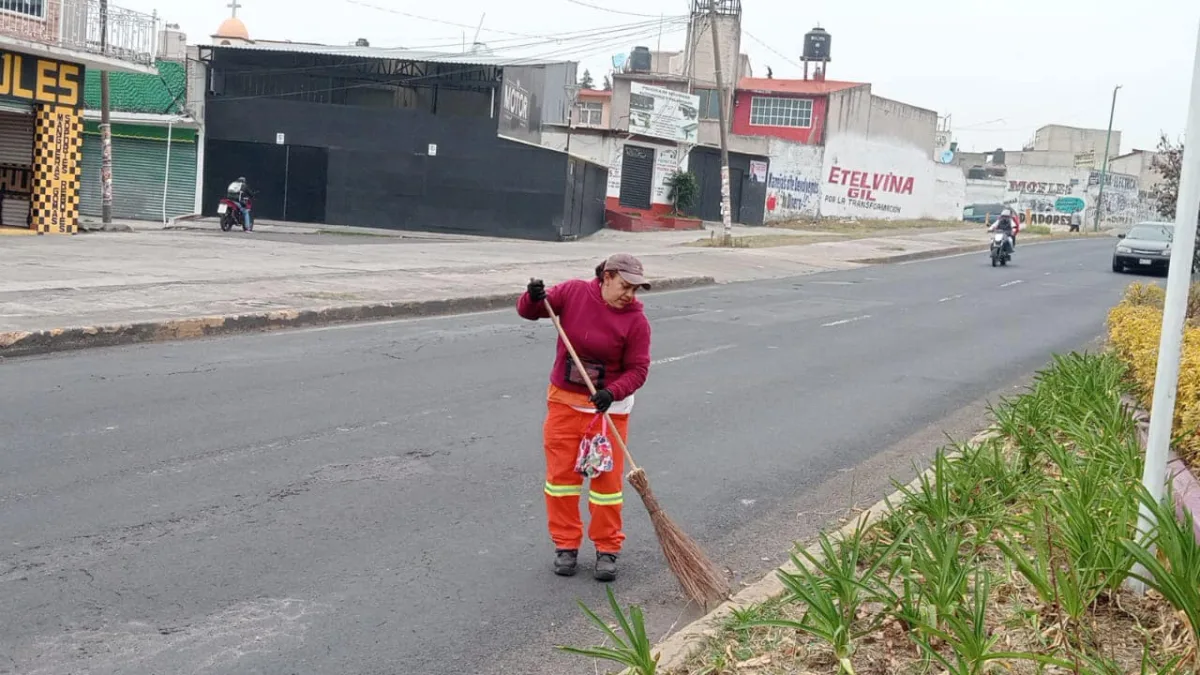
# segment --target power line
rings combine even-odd
[[[487,49],[492,52],[506,52],[555,45],[555,52],[567,54],[578,48],[590,47],[601,41],[606,44],[621,40],[635,40],[656,34],[661,27],[658,21],[604,27],[562,34],[558,37],[492,47],[490,42]],[[268,74],[287,74],[309,72],[326,72],[343,68],[351,68],[389,57],[382,55],[378,57],[364,56],[348,63],[270,68],[227,68],[224,72],[236,75],[241,73]],[[339,56],[318,51],[310,52],[283,49],[274,53],[285,53]],[[679,31],[678,24],[686,18],[680,18],[666,23],[674,27],[663,34]],[[431,45],[411,47],[396,51],[419,51],[435,47]],[[457,58],[467,56],[470,52],[458,53],[448,53],[444,56]],[[405,60],[402,54],[397,54],[393,60]],[[271,52],[270,48],[259,50],[245,50]],[[514,41],[522,38],[508,38],[504,41]],[[353,58],[354,54],[346,54],[346,58]]]
[[[220,97],[212,102],[225,102],[274,98],[283,98],[364,88],[394,86],[406,86],[414,82],[436,79],[451,75],[478,71],[481,64],[475,64],[469,67],[422,76],[411,77],[395,83],[379,82],[373,81],[288,92],[227,97]],[[535,64],[541,61],[554,59],[564,53],[562,48],[549,52],[515,59],[507,66],[520,66],[523,62]],[[582,47],[584,49],[593,48],[581,54],[582,58],[611,49],[611,40],[605,39],[594,41]],[[657,34],[658,29],[656,25],[653,32],[648,32],[649,35]],[[678,32],[682,28],[674,28],[671,33]],[[573,47],[564,51],[574,51]],[[597,49],[595,45],[603,45]]]
[[[567,2],[592,9],[620,15],[643,17],[661,17],[661,15],[655,15],[642,13],[632,12],[605,7],[588,3],[581,0],[567,0]],[[686,16],[682,18],[688,18]]]

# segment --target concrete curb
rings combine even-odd
[[[779,577],[779,573],[795,573],[799,570],[790,561],[765,575],[760,581],[745,588],[711,612],[680,630],[655,647],[657,652],[660,672],[667,675],[682,667],[705,648],[707,640],[718,636],[727,619],[734,611],[765,603],[782,597],[786,591]],[[871,526],[889,513],[892,507],[903,502],[904,489],[898,489],[890,495],[864,511],[858,516],[837,530],[831,538],[835,540],[843,538],[852,533],[859,527]],[[904,487],[915,490],[923,478],[931,477],[934,471],[930,467]],[[970,444],[982,443],[995,435],[994,431],[989,430],[972,437]],[[809,546],[805,551],[820,559],[821,551],[819,542]],[[954,457],[958,453],[949,453],[946,457]],[[807,562],[802,556],[800,561],[807,566]]]
[[[123,324],[62,328],[31,332],[24,331],[0,332],[0,358],[24,356],[98,347],[108,347],[140,343],[184,340],[239,333],[256,332],[385,319],[430,317],[472,313],[514,307],[520,293],[508,293],[433,300],[341,306],[307,310],[285,309],[259,313],[186,318]],[[715,285],[713,277],[679,277],[653,280],[653,292],[678,290]]]

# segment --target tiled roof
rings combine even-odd
[[[113,111],[163,114],[176,114],[182,112],[186,101],[187,76],[184,64],[171,61],[157,61],[159,75],[151,75],[113,72],[109,74],[111,107]],[[101,97],[99,71],[87,70],[85,77],[85,106],[89,109],[99,109]]]
[[[809,95],[822,95],[866,85],[866,83],[830,80],[808,80],[786,79],[752,78],[743,78],[739,83],[738,89],[784,94]]]

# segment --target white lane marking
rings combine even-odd
[[[660,323],[670,321],[674,321],[687,319],[714,314],[719,314],[724,312],[725,310],[720,309],[716,310],[707,310],[657,319],[655,323]]]
[[[864,315],[856,317],[850,318],[823,324],[822,327],[828,327],[839,326],[871,318],[871,315]]]
[[[1000,285],[1000,288],[1004,288],[1012,286],[1023,283],[1023,280],[1014,280]]]
[[[942,303],[949,301],[958,299],[963,297],[963,294],[960,294],[942,298],[937,302]]]
[[[651,365],[662,365],[700,356],[709,355],[735,347],[737,345],[729,344],[683,354],[677,356],[660,359],[652,361]]]
[[[925,263],[962,257],[975,256],[987,252],[987,248],[982,248],[976,251],[945,255],[929,258],[905,261],[893,264],[902,266]],[[1052,245],[1058,244],[1077,243],[1091,238],[1085,238],[1083,239],[1066,239],[1030,241],[1022,244],[1023,247]]]

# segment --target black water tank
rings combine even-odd
[[[648,72],[651,70],[652,60],[651,53],[648,47],[642,46],[635,46],[632,51],[629,58],[629,70],[633,72]]]
[[[816,27],[804,35],[803,57],[805,60],[820,61],[831,61],[831,37],[829,33],[822,28]]]

